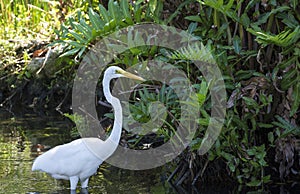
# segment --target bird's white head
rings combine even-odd
[[[122,77],[126,77],[132,79],[143,81],[145,81],[144,79],[138,76],[125,71],[119,67],[115,66],[112,66],[107,68],[104,74],[104,77],[102,83],[103,87],[104,95],[106,98],[108,102],[112,103],[112,101],[114,98],[111,94],[109,84],[111,79],[116,78]]]
[[[138,76],[133,74],[126,71],[125,71],[119,67],[115,66],[111,66],[106,69],[105,74],[104,76],[110,79],[122,77],[126,77],[132,79],[138,80],[141,81],[145,81],[144,79]]]

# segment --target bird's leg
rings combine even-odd
[[[76,188],[79,178],[77,176],[74,176],[70,177],[70,184],[71,190],[76,190]]]
[[[88,178],[84,180],[81,180],[81,188],[87,188],[88,186],[88,184],[89,178]]]

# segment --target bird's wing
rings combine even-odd
[[[89,149],[86,144],[86,142],[93,142],[93,145],[100,145],[102,141],[100,139],[96,138],[87,138],[91,140],[87,140],[86,137],[82,139],[78,139],[66,144],[57,146],[51,149],[40,156],[36,159],[33,165],[32,170],[40,170],[48,173],[54,175],[65,175],[70,176],[79,174],[87,168],[87,163],[93,160],[96,166],[102,163]],[[96,141],[96,140],[100,140],[101,141]]]

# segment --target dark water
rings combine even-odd
[[[38,116],[27,114],[21,116],[23,117],[14,116],[4,113],[0,110],[0,193],[28,193],[32,194],[45,193],[61,194],[66,193],[70,193],[69,186],[69,181],[57,180],[46,174],[41,172],[32,172],[31,168],[33,161],[37,155],[42,153],[43,150],[61,144],[69,142],[72,140],[70,133],[72,125],[67,119],[61,116]],[[206,193],[258,193],[258,191],[250,191],[246,188],[224,184],[223,186],[219,184],[202,185],[197,188],[192,187],[188,189],[178,188],[171,187],[167,182],[163,181],[166,176],[165,174],[164,167],[143,171],[132,171],[116,168],[104,162],[100,167],[96,175],[92,176],[89,183],[88,193],[93,194],[136,194],[156,194],[165,193],[169,194],[176,193]],[[283,194],[288,193],[300,193],[300,189],[299,184],[280,185],[276,184],[269,186],[259,193],[277,193]],[[76,193],[81,193],[79,188]]]

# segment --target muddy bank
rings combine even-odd
[[[0,83],[0,103],[1,107],[13,112],[14,112],[21,108],[27,108],[32,110],[30,111],[38,112],[58,110],[65,112],[69,112],[71,103],[71,90],[72,86],[73,70],[66,60],[58,57],[63,52],[63,48],[60,46],[48,46],[49,42],[43,42],[31,41],[24,43],[10,40],[15,44],[14,56],[12,56],[14,60],[9,61],[2,58],[1,62],[2,64]],[[30,59],[24,60],[25,52]],[[23,58],[23,60],[15,60]]]

